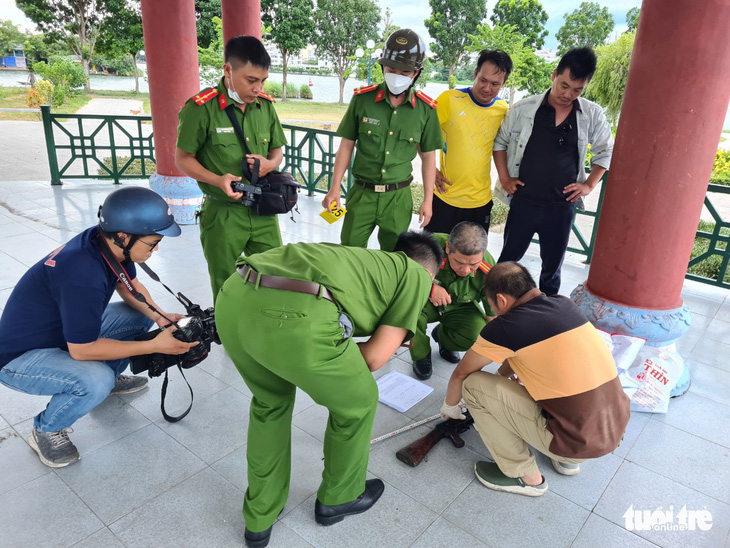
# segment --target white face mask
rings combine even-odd
[[[227,87],[227,90],[229,95],[232,100],[239,104],[244,104],[244,102],[237,93],[232,87],[232,80],[229,76],[228,81],[231,85],[231,87]]]
[[[390,92],[394,95],[399,95],[408,89],[412,83],[414,79],[409,77],[393,73],[387,72],[384,75],[385,82]]]

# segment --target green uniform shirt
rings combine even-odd
[[[409,331],[408,340],[416,333],[419,315],[428,298],[432,282],[427,271],[404,254],[350,247],[326,243],[296,243],[277,248],[248,257],[239,257],[237,266],[248,264],[259,273],[315,282],[322,284],[329,289],[340,307],[352,319],[355,336],[372,335],[380,324],[404,328]]]
[[[485,251],[482,263],[473,274],[462,277],[458,276],[451,268],[447,258],[445,258],[435,279],[435,283],[447,290],[451,297],[452,304],[474,302],[482,302],[487,316],[495,316],[484,294],[485,280],[486,273],[496,262],[489,252]],[[432,234],[445,252],[446,244],[448,240],[448,234],[436,233]]]
[[[229,97],[222,78],[216,89],[210,88],[188,100],[178,114],[179,120],[177,147],[196,156],[201,165],[217,175],[231,174],[241,176],[242,172],[241,162],[246,152],[236,133],[224,108],[230,104],[235,104]],[[233,109],[236,117],[241,125],[251,153],[267,157],[271,150],[283,147],[287,141],[272,102],[260,96],[254,103],[246,105],[245,113],[237,106]],[[231,201],[220,188],[198,181],[201,191],[222,200]]]
[[[395,109],[391,104],[385,83],[362,88],[356,91],[336,132],[343,137],[357,142],[357,148],[352,171],[354,177],[367,182],[388,184],[399,183],[408,179],[412,173],[412,161],[416,156],[419,144],[422,153],[440,149],[442,145],[441,131],[435,107],[435,101],[422,94],[411,89],[406,100]]]

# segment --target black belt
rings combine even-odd
[[[296,292],[318,296],[322,295],[326,299],[334,303],[336,303],[329,289],[318,283],[281,277],[277,276],[260,274],[248,265],[244,265],[236,270],[242,278],[247,282],[256,284],[259,279],[258,285],[262,287]]]
[[[387,192],[392,191],[398,190],[406,187],[410,185],[413,180],[413,177],[411,177],[405,181],[399,183],[381,184],[377,184],[368,182],[361,180],[356,179],[354,182],[359,185],[372,190],[377,193]]]

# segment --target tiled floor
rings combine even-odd
[[[730,547],[730,299],[727,291],[687,282],[683,295],[693,314],[693,326],[678,346],[691,367],[693,382],[688,394],[671,402],[667,415],[634,414],[621,447],[615,453],[583,465],[579,477],[557,476],[545,458],[538,459],[551,488],[546,496],[534,499],[489,491],[474,480],[473,463],[489,455],[473,428],[463,436],[467,446],[459,450],[442,441],[418,468],[409,468],[395,458],[394,451],[426,433],[426,426],[383,442],[372,449],[369,471],[386,482],[386,494],[372,510],[325,529],[313,521],[314,500],[322,469],[322,439],[327,413],[301,392],[294,412],[292,482],[287,505],[273,531],[271,547],[353,547],[530,546],[551,547],[638,546]],[[72,436],[82,455],[80,463],[54,471],[42,465],[24,440],[45,401],[0,387],[0,546],[126,546],[223,547],[243,545],[242,499],[246,484],[246,433],[250,393],[221,348],[216,346],[208,359],[188,374],[196,395],[191,414],[176,425],[164,422],[159,411],[160,379],[152,379],[150,390],[122,397],[111,397],[75,424]],[[4,305],[14,284],[29,266],[80,230],[95,223],[97,206],[113,187],[102,183],[66,184],[62,189],[35,182],[4,182],[0,184],[0,308]],[[180,238],[167,238],[150,264],[167,284],[207,307],[212,301],[196,226],[186,226]],[[375,419],[374,436],[438,412],[452,367],[434,353],[435,375],[427,382],[435,392],[405,415],[381,405]],[[625,517],[636,511],[672,510],[676,516],[683,509],[711,513],[710,529],[628,531]],[[317,216],[319,199],[302,197],[296,224],[281,218],[284,241],[338,241],[337,227],[329,227]],[[586,277],[588,268],[569,256],[562,285],[566,294]],[[173,373],[167,410],[180,410],[188,403],[185,384]],[[409,355],[401,350],[377,376],[392,370],[410,373]],[[160,304],[170,307],[173,299],[157,284],[139,274]],[[524,261],[534,273],[540,266],[534,248]],[[489,251],[498,256],[502,235],[492,235]]]

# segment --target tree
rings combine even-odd
[[[635,32],[628,32],[621,35],[615,42],[601,46],[596,49],[597,59],[597,69],[586,90],[587,96],[605,108],[607,117],[611,123],[616,124],[621,110],[635,39]]]
[[[197,38],[198,46],[204,48],[208,48],[211,42],[217,39],[215,23],[213,21],[213,17],[221,18],[221,0],[195,0],[196,23],[197,33]]]
[[[47,60],[54,56],[68,55],[72,52],[65,43],[57,39],[41,34],[35,34],[33,35],[28,35],[24,43],[24,52],[27,59],[36,61]]]
[[[429,0],[432,14],[424,23],[433,41],[430,45],[432,51],[449,69],[449,84],[451,88],[452,78],[455,68],[468,54],[465,48],[469,41],[468,35],[476,32],[478,26],[486,15],[486,0]]]
[[[543,45],[548,32],[544,27],[548,19],[548,14],[538,0],[499,0],[494,8],[491,18],[492,23],[496,26],[514,25],[517,32],[523,36],[528,44],[534,49],[540,49]]]
[[[26,38],[26,34],[19,30],[18,26],[13,24],[11,20],[2,20],[0,23],[0,57],[12,54],[16,47],[23,44]]]
[[[565,13],[565,23],[556,34],[559,46],[558,53],[562,55],[572,48],[587,46],[593,48],[604,44],[614,27],[614,19],[606,6],[602,7],[596,2],[582,2],[578,8],[569,14]]]
[[[306,46],[314,33],[313,8],[312,0],[287,0],[283,2],[276,0],[261,0],[261,9],[262,21],[270,27],[268,37],[278,48],[282,56],[282,102],[286,99],[288,57],[291,53],[297,52]]]
[[[639,18],[640,14],[640,7],[634,7],[629,9],[626,15],[626,23],[628,27],[627,32],[634,32],[638,27]]]
[[[477,34],[468,36],[472,44],[466,47],[468,51],[478,52],[484,49],[499,49],[506,52],[513,61],[513,70],[507,82],[510,87],[510,105],[514,102],[515,89],[527,91],[532,94],[545,90],[550,84],[550,77],[555,67],[549,64],[535,54],[532,48],[518,31],[515,25],[489,27],[486,23],[477,28]]]
[[[377,5],[371,0],[319,0],[314,16],[316,30],[313,39],[314,43],[317,47],[318,57],[330,60],[333,64],[339,80],[339,103],[344,104],[344,85],[356,60],[355,51],[358,46],[366,43],[368,39],[377,39],[378,35],[377,25],[380,20],[380,11]]]
[[[198,46],[198,56],[199,60],[201,85],[208,86],[215,86],[220,78],[224,60],[222,21],[220,17],[214,16],[211,22],[216,35],[209,43],[207,47]]]
[[[131,55],[135,79],[135,91],[139,94],[139,73],[136,60],[137,54],[144,49],[144,44],[141,14],[139,1],[126,4],[114,17],[109,19],[102,34],[100,35],[97,46],[98,50],[104,54],[115,57]]]
[[[388,37],[395,31],[400,29],[401,27],[393,24],[393,18],[391,9],[388,7],[386,7],[384,16],[382,17],[383,31],[381,37],[381,42],[384,44]],[[378,46],[382,48],[382,45]]]
[[[17,0],[17,5],[37,26],[40,31],[67,39],[71,50],[81,58],[82,65],[86,80],[85,89],[89,91],[88,69],[89,61],[93,55],[96,42],[103,24],[112,14],[116,14],[124,6],[124,0]]]

